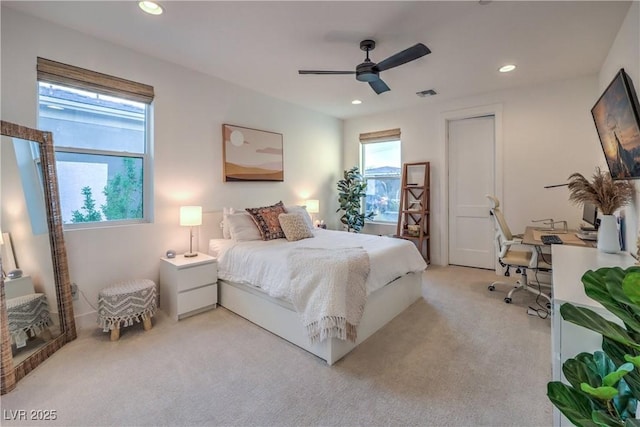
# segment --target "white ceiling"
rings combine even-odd
[[[146,15],[139,10],[135,1],[72,1],[12,2],[2,1],[3,5],[130,48],[338,118],[348,118],[518,86],[593,74],[598,72],[629,8],[630,2],[584,2],[495,1],[482,5],[476,1],[412,1],[408,2],[358,1],[286,1],[280,2],[164,1],[165,13],[160,16]],[[365,57],[358,43],[365,38],[373,38],[378,44],[370,56],[375,63],[418,42],[428,45],[432,54],[380,74],[392,91],[377,96],[366,83],[356,81],[352,75],[322,76],[298,75],[297,69],[353,70]],[[519,66],[515,72],[503,74],[497,72],[498,66],[513,62]],[[415,92],[434,88],[439,94],[432,98],[419,98]],[[350,105],[355,97],[363,101],[362,105]]]

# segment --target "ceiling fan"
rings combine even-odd
[[[369,52],[375,48],[375,41],[367,39],[360,42],[360,49],[366,52],[366,56],[365,61],[356,66],[356,71],[334,71],[312,70],[298,70],[299,74],[304,75],[308,74],[327,75],[355,74],[358,81],[368,82],[372,89],[378,94],[391,90],[379,76],[380,72],[393,68],[417,59],[430,53],[430,49],[423,44],[419,43],[393,55],[376,64],[369,59]]]

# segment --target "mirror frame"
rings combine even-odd
[[[61,334],[37,350],[18,365],[14,366],[11,348],[5,297],[4,279],[0,277],[0,327],[1,351],[0,394],[4,394],[15,388],[17,382],[64,345],[77,337],[73,308],[70,279],[63,230],[63,226],[58,187],[53,139],[52,133],[30,128],[5,121],[0,121],[1,135],[35,142],[39,144],[45,202],[54,275]]]

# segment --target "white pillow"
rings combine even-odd
[[[243,241],[262,240],[262,237],[255,223],[251,217],[247,212],[240,212],[232,214],[228,214],[226,218],[229,228],[230,238],[237,242]]]
[[[307,211],[305,206],[285,206],[285,209],[287,213],[295,213],[301,215],[310,229],[313,230],[314,228],[312,220],[310,215]]]
[[[227,216],[236,212],[234,208],[226,207],[224,207],[223,209],[222,230],[224,239],[230,239],[231,237],[230,232],[230,228],[227,220]]]

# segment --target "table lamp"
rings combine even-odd
[[[319,213],[319,200],[314,199],[310,199],[305,201],[305,204],[307,212],[311,215],[312,223],[313,221],[313,214]]]
[[[189,252],[184,254],[185,257],[193,257],[197,256],[197,252],[193,252],[192,244],[193,240],[193,227],[198,226],[202,224],[202,206],[182,206],[180,209],[180,226],[190,226],[190,247]]]

